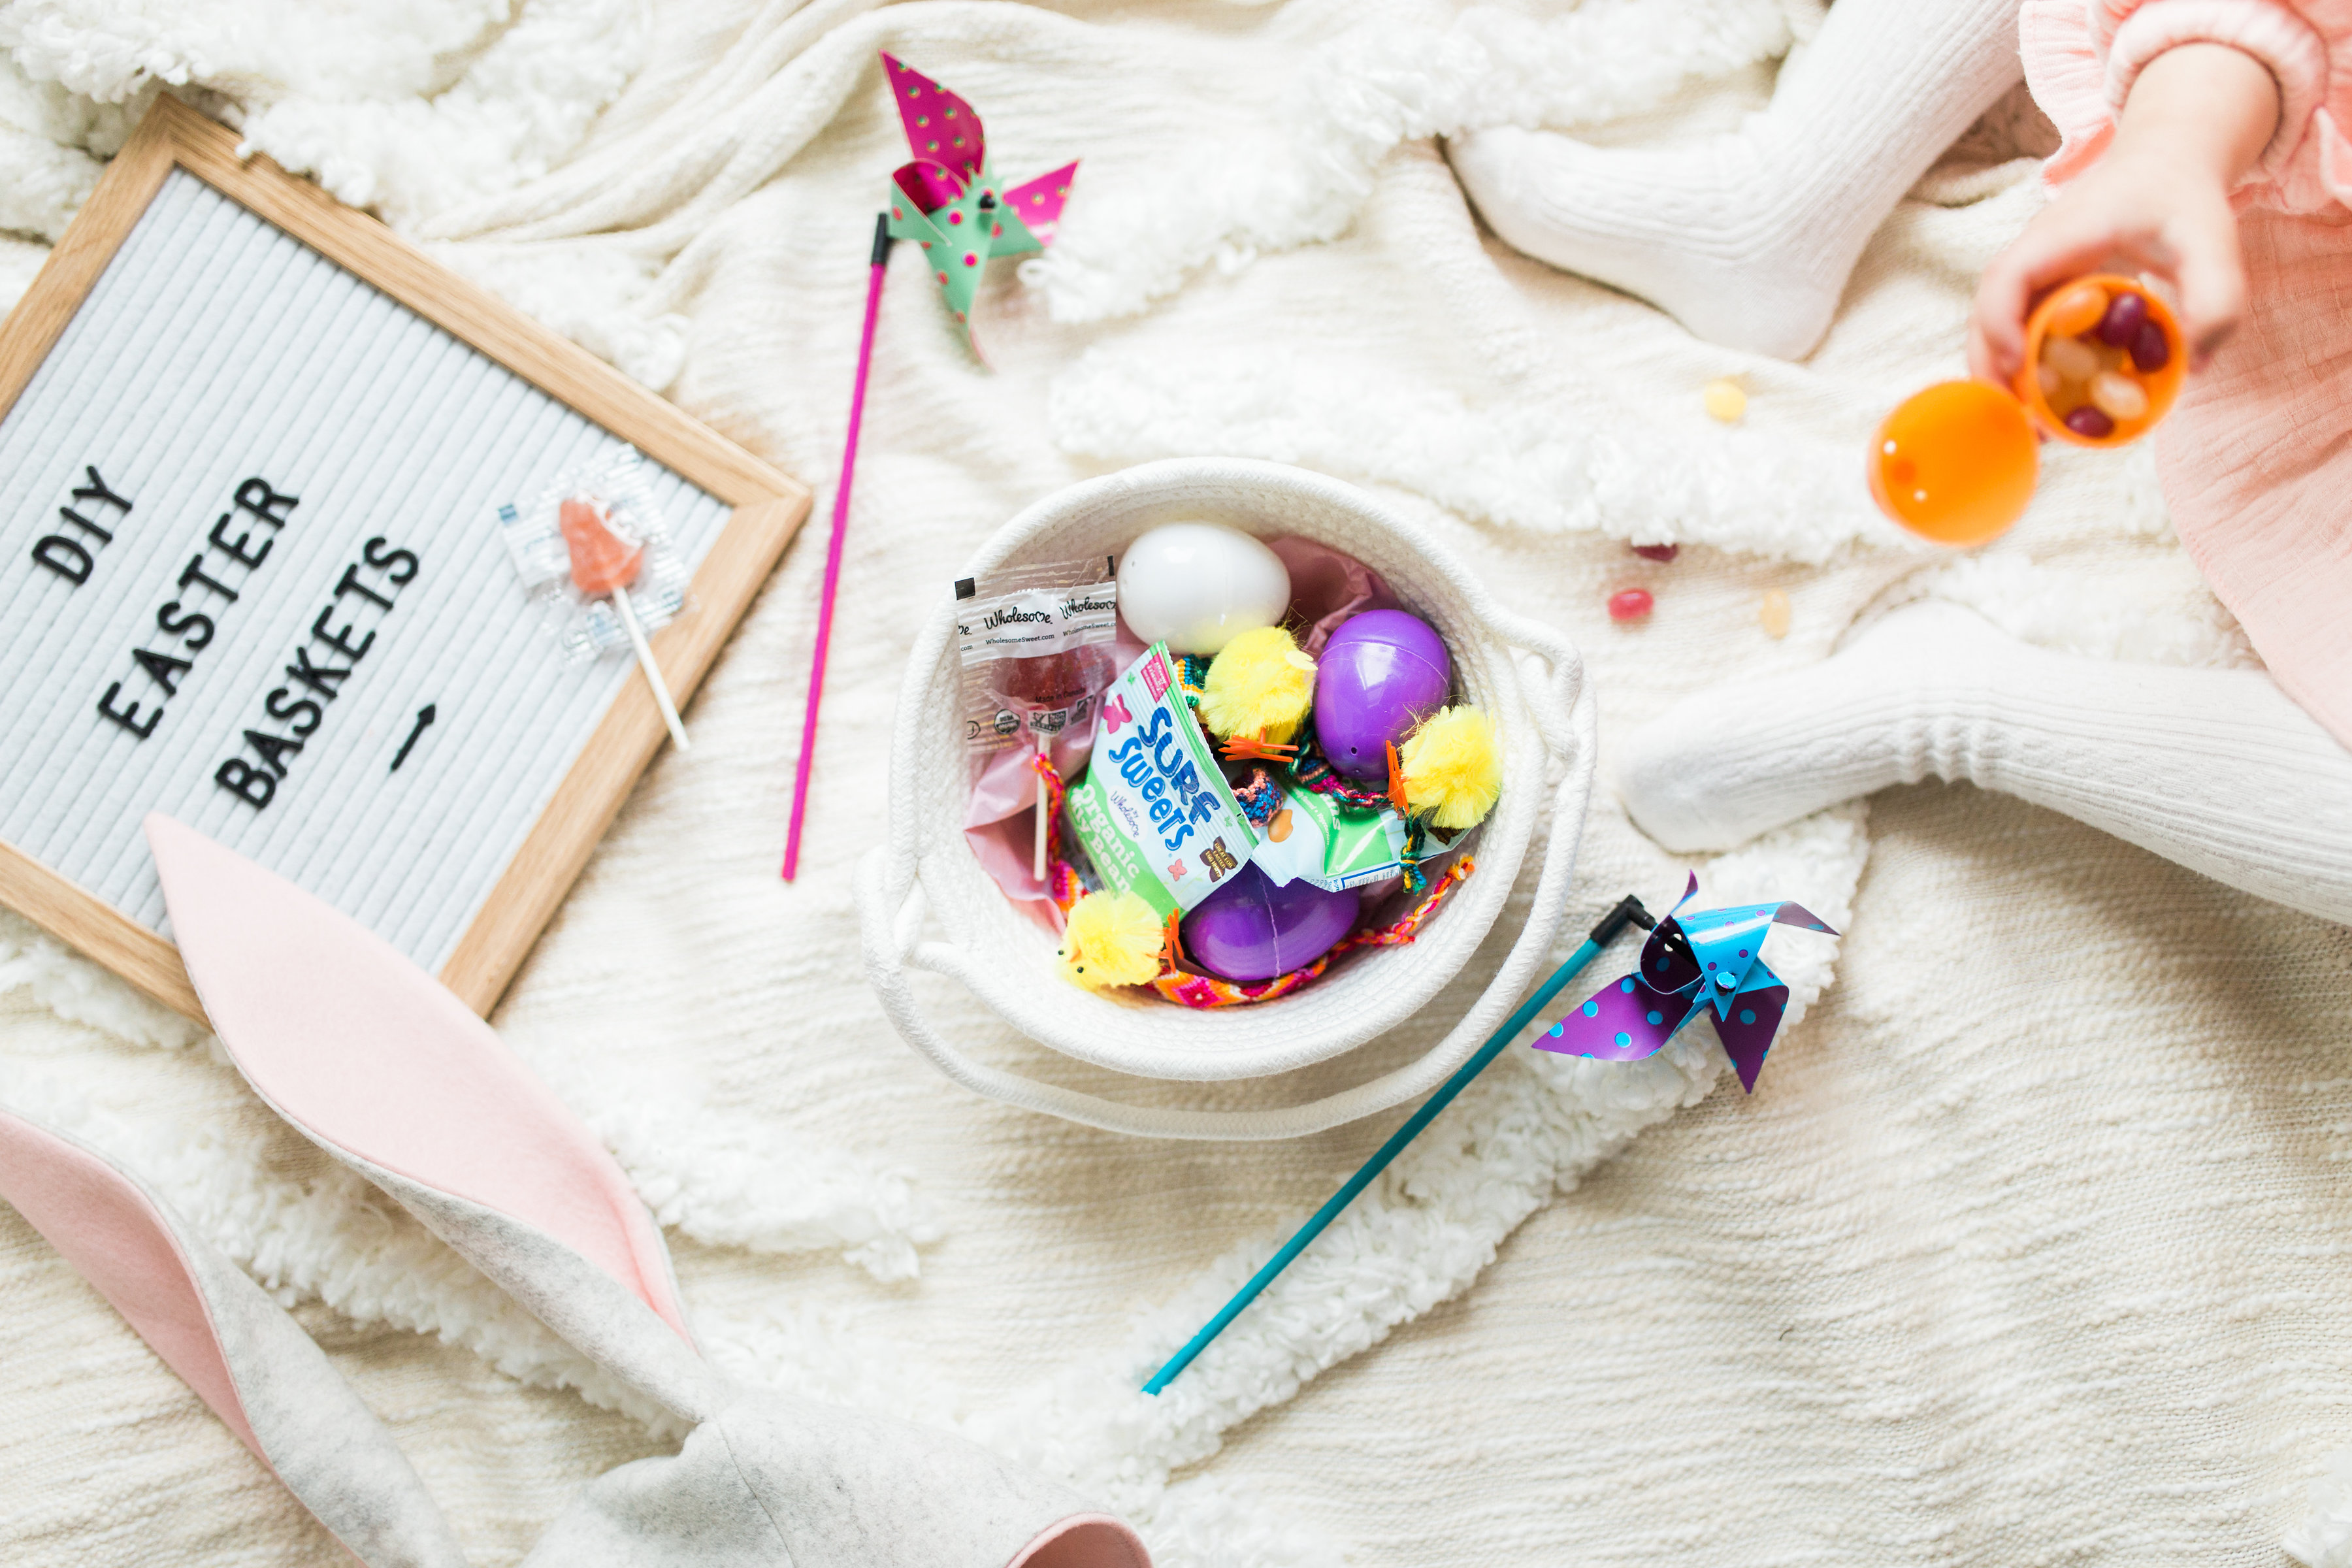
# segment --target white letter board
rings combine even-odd
[[[432,265],[377,225],[259,160],[238,163],[232,134],[166,97],[123,153],[0,338],[0,898],[174,1005],[194,1012],[140,823],[162,810],[299,884],[359,921],[488,1011],[664,732],[644,679],[625,652],[572,663],[507,559],[497,520],[501,504],[528,508],[560,473],[632,443],[694,583],[691,608],[653,640],[682,703],[807,510],[807,492],[594,360]]]

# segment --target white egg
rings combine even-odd
[[[1233,528],[1210,522],[1177,522],[1157,526],[1132,542],[1119,563],[1118,573],[1118,610],[1130,630],[1146,643],[1164,640],[1174,652],[1213,655],[1240,632],[1276,624],[1288,607],[1292,587],[1281,558],[1257,539]]]

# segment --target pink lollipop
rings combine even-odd
[[[645,545],[625,541],[611,527],[608,510],[592,500],[570,497],[559,505],[559,526],[570,557],[572,583],[589,598],[609,596],[631,642],[676,746],[683,752],[689,745],[678,711],[630,601],[626,587],[635,581],[643,566]]]

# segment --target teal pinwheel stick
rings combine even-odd
[[[1516,1010],[1502,1026],[1323,1205],[1181,1349],[1168,1360],[1143,1386],[1143,1392],[1156,1396],[1163,1391],[1468,1085],[1485,1070],[1569,982],[1631,924],[1648,930],[1655,924],[1640,900],[1629,893],[1593,927],[1587,940]]]

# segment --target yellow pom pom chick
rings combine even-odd
[[[1416,728],[1399,751],[1400,768],[1409,809],[1415,815],[1426,814],[1431,823],[1441,829],[1460,830],[1477,825],[1487,816],[1499,795],[1503,775],[1499,742],[1491,720],[1474,706],[1439,708]]]
[[[1066,977],[1089,990],[1148,984],[1159,974],[1165,937],[1161,919],[1151,904],[1130,890],[1084,893],[1067,912],[1063,942],[1057,952]]]
[[[1208,730],[1220,740],[1245,736],[1281,745],[1293,740],[1313,700],[1317,666],[1285,628],[1276,626],[1244,631],[1223,646],[1210,665],[1197,712]]]

